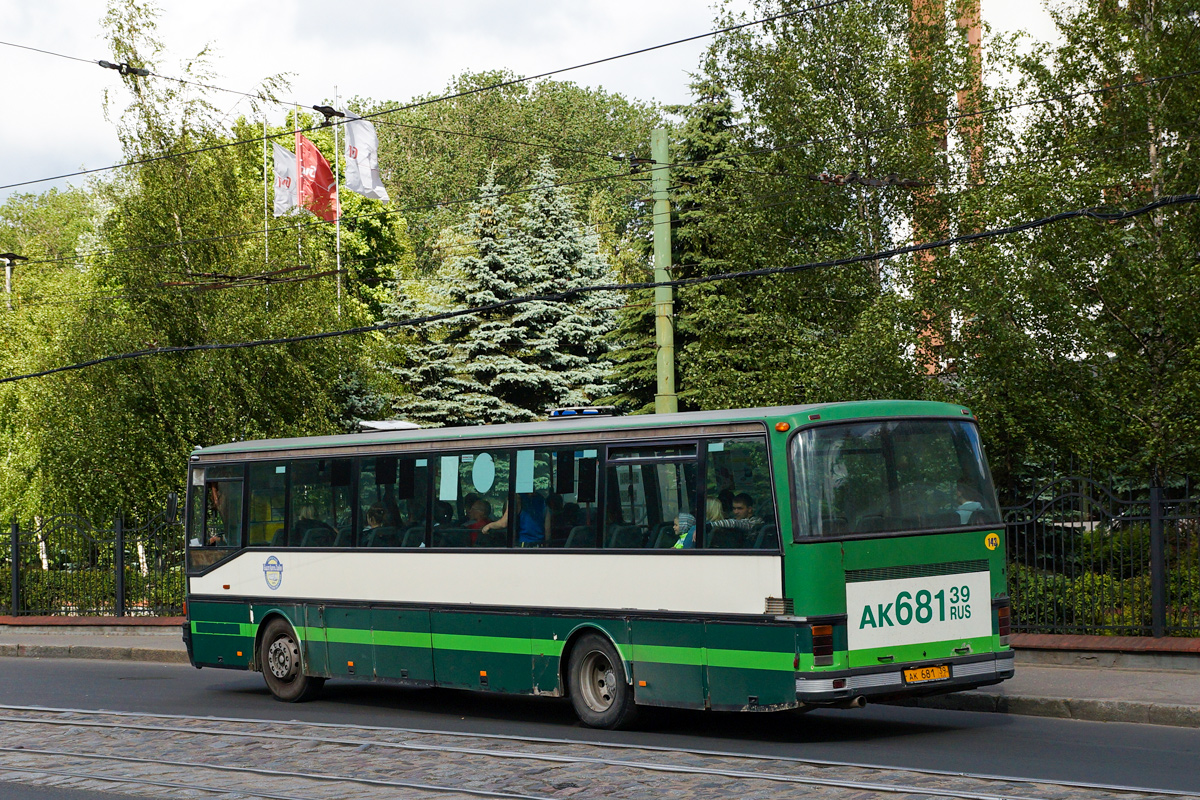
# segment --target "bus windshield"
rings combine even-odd
[[[827,425],[800,431],[794,438],[790,455],[794,477],[796,540],[1000,524],[1000,517],[988,468],[975,424],[964,420],[899,420]]]

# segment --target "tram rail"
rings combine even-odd
[[[1034,800],[1063,797],[1062,789],[1076,789],[1093,798],[1101,792],[1120,798],[1195,797],[1194,793],[1140,787],[910,768],[806,758],[519,735],[462,733],[421,729],[310,722],[0,705],[0,730],[6,725],[40,725],[52,728],[127,734],[151,733],[159,736],[208,737],[302,748],[320,746],[355,752],[392,751],[430,756],[465,757],[514,762],[525,761],[609,770],[627,770],[633,775],[655,774],[789,784],[799,789],[825,788],[893,796],[901,794],[969,800]],[[56,748],[0,747],[0,754],[21,754],[159,766],[325,782],[338,781],[356,785],[486,797],[543,800],[558,795],[500,791],[470,787],[234,764],[76,752]],[[623,750],[629,757],[608,757],[571,752],[584,747],[614,753]],[[523,749],[495,749],[498,742],[513,743]],[[242,786],[233,791],[268,797]],[[24,767],[19,772],[52,772]],[[10,770],[0,757],[0,772]],[[834,769],[843,771],[836,777],[825,772]],[[673,762],[655,761],[665,756]]]

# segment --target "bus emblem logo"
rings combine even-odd
[[[999,535],[996,533],[989,533],[985,538],[985,546],[991,551],[996,550],[1000,542]]]
[[[278,558],[273,555],[266,560],[263,566],[263,570],[267,586],[272,590],[278,589],[281,584],[282,579],[283,567]]]

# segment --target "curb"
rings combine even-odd
[[[125,647],[82,645],[42,645],[0,644],[0,657],[65,658],[91,659],[167,663],[189,663],[186,651],[135,647]]]
[[[1200,728],[1200,709],[1194,706],[1119,700],[1067,699],[1041,697],[996,695],[977,692],[964,692],[902,701],[898,705],[947,710],[1000,713],[1102,722],[1122,722]]]

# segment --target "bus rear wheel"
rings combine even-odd
[[[301,702],[312,698],[322,688],[325,678],[306,676],[302,668],[299,643],[290,625],[284,619],[276,618],[267,624],[259,654],[260,667],[268,688],[276,699],[285,702]]]
[[[568,665],[568,682],[570,697],[576,714],[585,725],[595,728],[616,729],[629,726],[633,722],[636,712],[632,687],[627,683],[623,662],[608,639],[598,634],[585,634],[572,650]]]

